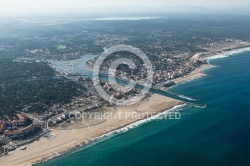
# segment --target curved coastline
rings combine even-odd
[[[88,142],[84,142],[79,144],[79,146],[75,146],[75,147],[66,151],[61,152],[56,155],[53,155],[46,159],[29,164],[26,166],[30,165],[29,166],[36,164],[42,163],[50,160],[70,153],[74,153],[79,151],[90,147],[109,139],[116,136],[127,132],[140,126],[151,122],[155,120],[160,119],[170,111],[177,111],[183,109],[187,105],[185,104],[175,105],[174,107],[161,112],[158,114],[154,116],[140,120],[139,120],[135,122],[124,126],[115,130],[109,132],[100,136],[98,136],[94,138]]]
[[[168,109],[164,109],[166,110],[164,111],[157,112],[161,114],[159,114],[152,117],[143,119],[123,126],[114,130],[97,137],[93,138],[90,142],[83,142],[79,149],[79,145],[73,148],[63,152],[61,154],[52,156],[49,158],[32,164],[42,163],[40,162],[45,162],[56,157],[64,155],[74,151],[77,152],[76,150],[81,150],[85,148],[87,148],[113,137],[138,127],[142,125],[150,122],[156,119],[163,114],[165,114],[172,110],[184,108],[186,104],[180,104]],[[184,78],[184,81],[178,83],[174,86],[173,87],[177,86],[180,84],[184,84],[190,81],[192,81],[205,76],[207,75],[201,72],[208,70],[215,67],[219,67],[210,63],[210,60],[225,58],[229,56],[241,53],[246,51],[250,51],[250,47],[246,47],[244,48],[239,48],[233,49],[229,51],[225,51],[224,53],[220,54],[210,55],[209,57],[203,58],[201,59],[206,60],[208,60],[208,65],[202,66],[196,69],[195,68],[195,72],[200,74],[202,75],[197,76],[197,75],[189,79],[186,77],[190,75],[188,75],[181,78]]]
[[[220,59],[222,58],[226,58],[230,56],[236,55],[243,52],[250,51],[250,46],[247,46],[243,48],[237,48],[227,51],[223,51],[223,53],[214,54],[206,55],[204,58],[202,54],[200,60],[205,60],[209,63],[207,64],[205,64],[195,69],[194,71],[187,75],[173,80],[172,80],[177,84],[169,88],[170,89],[177,86],[181,84],[185,84],[186,83],[197,79],[203,77],[207,75],[204,73],[203,72],[207,70],[211,69],[219,66],[214,65],[210,63],[210,60]]]
[[[128,131],[141,125],[151,121],[155,118],[160,115],[159,114],[152,117],[143,119],[136,120],[135,122],[128,123],[121,126],[115,128],[109,131],[107,131],[103,133],[99,133],[92,138],[87,141],[85,139],[84,141],[79,143],[79,142],[70,145],[65,148],[59,149],[53,153],[49,153],[48,155],[44,156],[36,157],[36,159],[32,159],[30,163],[28,159],[20,163],[19,161],[18,165],[31,165],[39,163],[44,162],[51,159],[65,154],[70,152],[75,151],[78,149],[86,148],[95,144],[103,141],[117,135]],[[250,51],[250,47],[246,47],[248,48],[244,48],[227,51],[222,54],[212,55],[208,57],[204,58],[204,59],[209,61],[210,60],[223,58],[243,52],[248,51]],[[166,113],[171,110],[175,109],[180,107],[184,105],[180,103],[179,104],[175,104],[175,106],[172,106],[168,108],[162,109],[156,112],[162,114]],[[2,158],[1,156],[0,161],[2,164],[2,159],[4,160],[5,157],[11,158],[14,154],[11,154]],[[212,67],[216,67],[211,65],[210,67],[202,68],[199,73],[203,71]],[[191,80],[186,78],[180,83],[184,83]],[[196,76],[191,79],[192,81],[193,79],[200,78]],[[15,156],[14,158],[8,160],[14,160]],[[202,75],[205,76],[205,74]],[[26,150],[29,151],[29,149]]]
[[[226,58],[226,57],[241,53],[243,52],[250,51],[250,46],[247,46],[243,48],[237,48],[230,50],[222,52],[224,53],[213,54],[215,55],[210,55],[201,59],[205,60],[209,60],[208,61],[216,59]]]
[[[10,165],[31,165],[43,162],[70,152],[74,151],[78,149],[85,148],[94,144],[98,142],[103,141],[109,138],[132,129],[141,125],[145,123],[149,122],[162,115],[163,115],[172,110],[177,109],[183,105],[183,103],[179,101],[173,99],[158,95],[152,95],[151,97],[137,104],[125,107],[121,106],[117,108],[117,113],[121,113],[121,119],[112,119],[105,122],[101,124],[92,127],[88,127],[81,129],[75,129],[68,131],[51,130],[52,137],[48,139],[42,137],[40,140],[26,146],[28,150],[22,151],[18,149],[6,156],[2,156],[0,159],[0,163],[7,166]],[[126,117],[126,114],[141,114],[142,112],[143,117]],[[139,108],[140,112],[137,111]]]

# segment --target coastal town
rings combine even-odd
[[[3,153],[5,155],[19,147],[25,150],[24,146],[29,144],[42,138],[46,138],[48,139],[52,136],[49,131],[56,129],[67,129],[73,123],[77,124],[74,128],[82,128],[100,123],[108,119],[89,120],[89,124],[82,124],[71,119],[71,116],[79,115],[85,112],[92,111],[99,108],[108,107],[112,107],[112,104],[104,100],[97,94],[93,85],[95,84],[91,78],[74,77],[74,81],[80,84],[88,90],[83,95],[76,97],[69,103],[61,105],[62,104],[54,104],[49,110],[44,113],[31,113],[27,111],[28,107],[19,112],[12,115],[4,115],[0,123],[0,140],[3,145]],[[153,61],[155,67],[158,62],[158,67],[159,68],[154,68],[155,72],[153,86],[153,88],[165,91],[170,87],[180,82],[178,80],[198,69],[199,67],[208,65],[206,60],[202,60],[202,57],[209,56],[209,52],[205,54],[199,54],[199,58],[196,53],[193,57],[189,57],[190,60],[183,65],[179,63],[177,58],[172,59],[163,57],[160,62]],[[102,85],[105,90],[114,97],[123,99],[138,95],[141,91],[138,89],[134,89],[130,92],[126,92],[126,86],[120,85],[120,89],[124,89],[124,93],[120,92],[115,92],[109,81],[102,81]],[[114,76],[119,79],[124,80],[133,78],[140,85],[141,76],[145,75],[147,73],[141,73],[143,70],[139,73],[133,72],[135,73],[129,76],[125,70],[119,70],[119,74]],[[64,77],[68,77],[70,80],[70,74],[59,70],[57,72]],[[241,43],[235,48],[247,47],[248,43]],[[93,61],[92,60],[85,62],[89,69]],[[210,54],[221,53],[223,50],[217,52],[213,50]],[[160,65],[159,63],[165,63],[169,65]],[[198,70],[198,77],[202,70]],[[85,121],[90,117],[85,117]],[[108,73],[103,72],[104,75]],[[70,60],[66,65],[70,63]],[[107,65],[110,62],[106,62]]]
[[[208,26],[205,33],[203,26],[197,21],[183,21],[184,27],[189,27],[187,31],[170,20],[171,26],[167,24],[167,19],[142,20],[140,25],[133,21],[129,21],[121,26],[119,21],[114,23],[103,21],[100,26],[98,21],[68,22],[56,25],[63,31],[56,33],[45,25],[46,28],[41,28],[33,32],[32,26],[26,27],[20,32],[20,36],[0,39],[0,94],[0,163],[12,165],[25,165],[63,154],[76,148],[95,142],[104,135],[121,129],[121,132],[129,130],[125,127],[170,110],[175,116],[175,108],[180,108],[186,106],[195,107],[200,106],[196,99],[178,94],[171,93],[169,89],[177,85],[206,75],[203,71],[211,67],[208,58],[215,55],[228,56],[236,52],[250,47],[250,39],[238,32],[225,32],[224,28],[229,26],[227,24],[219,26],[215,23]],[[112,46],[121,44],[130,45],[139,49],[144,52],[152,65],[153,78],[148,93],[143,90],[142,86],[145,82],[147,75],[147,67],[140,58],[135,55],[122,51],[114,53],[104,60],[100,68],[99,79],[93,79],[93,66],[100,55]],[[129,105],[116,105],[111,101],[115,98],[125,102],[133,97],[139,97],[144,96],[140,102]],[[96,87],[99,83],[110,99],[106,100],[97,92]],[[122,64],[124,56],[135,64],[137,68],[131,69],[129,65]],[[110,65],[121,58],[120,64],[115,70],[110,71]],[[131,79],[136,87],[127,86]],[[23,20],[18,20],[16,25],[23,25]],[[213,32],[215,26],[218,31],[217,37]],[[203,104],[200,108],[206,108],[205,102]],[[30,30],[32,35],[26,35]],[[120,118],[111,119],[115,116]],[[12,157],[16,159],[9,161]]]

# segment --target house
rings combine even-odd
[[[18,119],[12,120],[11,123],[16,126],[21,126],[26,124],[28,119],[26,115],[22,114],[17,114],[15,115],[19,118]]]

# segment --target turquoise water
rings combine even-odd
[[[202,103],[206,103],[207,107],[203,109],[191,107],[187,107],[181,110],[182,116],[181,120],[159,120],[148,123],[122,134],[116,136],[87,148],[50,160],[44,163],[38,164],[41,166],[77,166],[81,165],[86,166],[116,166],[141,165],[146,166],[171,165],[250,165],[250,64],[250,52],[244,52],[227,58],[214,60],[210,62],[220,67],[213,68],[207,71],[208,76],[199,79],[176,87],[172,89],[173,92],[200,99]]]

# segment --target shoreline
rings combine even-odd
[[[224,58],[230,56],[240,53],[247,51],[250,51],[250,44],[247,45],[238,47],[227,49],[216,51],[211,51],[207,53],[200,53],[202,54],[197,53],[201,60],[209,60],[207,61],[214,59]]]
[[[89,127],[81,129],[65,130],[61,131],[57,130],[51,130],[52,137],[48,139],[42,138],[40,140],[28,145],[27,146],[27,150],[23,151],[18,149],[6,156],[0,157],[0,163],[7,166],[10,165],[31,165],[36,164],[47,161],[53,158],[70,153],[78,149],[84,148],[90,146],[95,143],[105,140],[115,135],[122,133],[139,126],[152,120],[156,117],[167,113],[173,109],[176,109],[183,106],[184,103],[173,99],[158,95],[153,95],[147,100],[139,102],[140,110],[144,113],[153,113],[153,116],[150,116],[134,119],[133,118],[129,119],[124,118],[123,112],[127,110],[127,113],[136,113],[137,105],[127,106],[128,107],[121,106],[117,108],[118,112],[122,114],[120,120],[112,119],[99,125]]]
[[[177,105],[171,108],[161,112],[157,112],[160,113],[156,115],[148,118],[142,119],[127,125],[125,125],[120,128],[114,129],[114,130],[94,138],[89,142],[79,143],[78,145],[80,146],[76,146],[71,149],[68,149],[67,151],[60,153],[59,154],[46,159],[42,159],[41,161],[37,161],[36,163],[31,163],[31,165],[36,164],[42,163],[58,157],[66,155],[71,153],[72,152],[76,152],[83,149],[88,148],[111,138],[118,135],[125,133],[140,126],[148,123],[156,119],[164,114],[166,114],[170,111],[175,110],[179,108],[183,108],[186,104],[179,104],[181,105]]]
[[[200,53],[195,54],[192,58],[193,59],[207,60],[208,64],[204,64],[197,68],[189,74],[182,77],[171,80],[172,81],[176,83],[176,87],[177,86],[180,84],[181,84],[200,78],[206,76],[206,74],[202,72],[208,69],[216,67],[216,66],[210,63],[210,60],[225,58],[226,58],[233,55],[248,51],[250,51],[250,45],[248,45],[246,46],[232,48],[229,50],[224,50],[215,52],[217,53],[211,52],[207,54],[198,54]]]
[[[160,96],[162,100],[168,100],[171,102],[165,103],[164,108],[158,108],[162,105],[158,103],[151,102],[151,105],[146,105],[144,110],[150,110],[153,104],[155,110],[152,110],[157,113],[155,116],[132,120],[125,119],[121,122],[115,122],[107,121],[111,124],[108,125],[104,122],[99,125],[82,129],[74,129],[68,132],[74,135],[67,140],[61,139],[70,134],[66,131],[50,130],[53,136],[49,139],[42,138],[38,141],[31,144],[27,145],[27,150],[23,151],[18,149],[6,156],[0,156],[0,163],[7,166],[10,165],[31,165],[40,163],[45,162],[53,158],[68,154],[77,150],[78,149],[86,148],[95,144],[101,142],[114,136],[125,132],[153,120],[153,118],[159,116],[159,114],[166,113],[171,110],[184,105],[185,104],[181,102],[167,97]],[[189,74],[185,76],[173,80],[171,81],[176,81],[177,86],[178,85],[207,75],[202,72],[209,68],[216,67],[209,63],[208,64],[202,65]],[[208,60],[223,58],[243,52],[250,50],[250,46],[247,46],[243,48],[237,48],[226,51],[216,54],[206,55],[206,57],[201,57],[202,60]],[[75,136],[78,131],[83,132],[87,131],[87,135]],[[154,101],[159,95],[152,95],[148,100]],[[45,145],[44,149],[39,150],[38,147]],[[52,143],[59,141],[62,143],[57,143],[58,147]],[[120,111],[124,109],[129,111],[129,109],[119,107]],[[91,132],[92,129],[97,131]],[[24,154],[28,151],[28,155]],[[50,145],[45,146],[46,143]],[[141,105],[142,102],[138,103]],[[52,150],[49,148],[52,147]],[[131,128],[128,126],[132,126]],[[103,129],[102,131],[99,129]]]
[[[184,83],[200,78],[204,76],[206,76],[206,74],[202,72],[205,70],[215,67],[215,66],[209,63],[210,64],[206,64],[202,65],[201,66],[197,68],[189,74],[185,76],[171,80],[172,81],[176,83],[175,87],[176,86],[177,86]],[[171,86],[170,89],[172,88]]]

